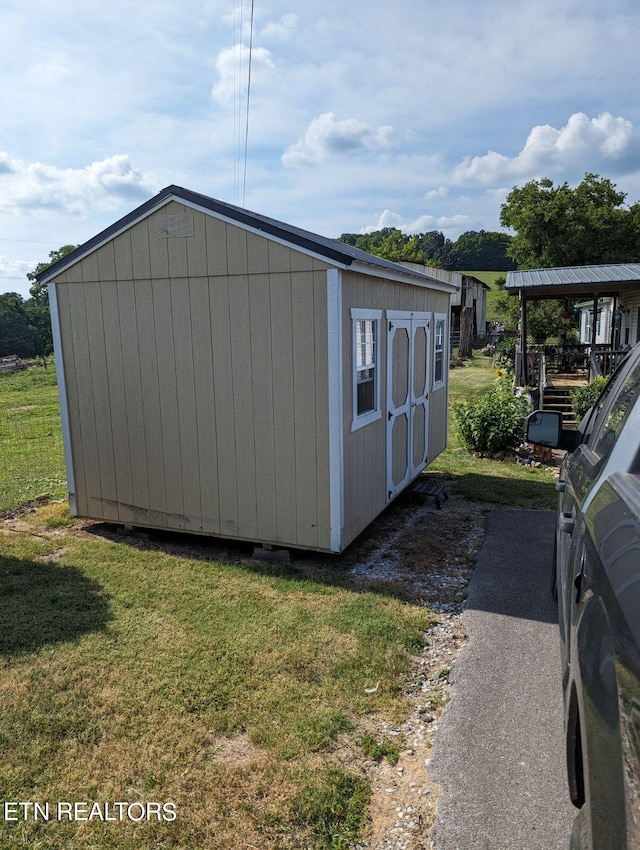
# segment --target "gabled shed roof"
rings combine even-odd
[[[523,290],[528,297],[549,298],[579,296],[596,292],[602,294],[619,292],[623,288],[640,285],[640,262],[630,264],[611,264],[550,268],[511,271],[507,273],[506,289],[514,294]]]
[[[371,254],[337,240],[319,235],[268,217],[175,185],[170,185],[162,190],[155,196],[80,246],[37,276],[38,282],[47,282],[116,236],[173,200],[203,211],[321,257],[327,261],[342,267],[380,275],[384,272],[412,280],[417,284],[431,283],[438,288],[454,293],[458,287],[428,274],[416,271]]]

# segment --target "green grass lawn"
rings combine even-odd
[[[178,809],[175,821],[112,824],[95,817],[91,822],[0,822],[1,848],[114,848],[132,850],[140,848],[347,847],[365,822],[369,790],[357,760],[363,758],[361,719],[373,714],[399,719],[408,711],[402,691],[412,654],[423,645],[425,631],[434,618],[428,608],[349,586],[343,574],[322,570],[322,580],[308,579],[293,565],[269,569],[237,556],[227,561],[204,544],[142,544],[135,538],[115,539],[74,529],[63,505],[51,505],[22,521],[18,529],[0,538],[0,618],[0,777],[3,801],[170,802]],[[345,767],[332,755],[339,739],[350,752],[355,769]]]
[[[2,458],[2,473],[0,477],[0,510],[13,508],[44,493],[57,497],[66,496],[66,479],[64,469],[61,428],[57,387],[54,367],[51,362],[48,369],[40,367],[17,373],[0,375],[0,450]]]
[[[548,467],[535,468],[527,466],[521,466],[509,461],[499,461],[483,458],[476,458],[463,446],[451,411],[457,402],[473,399],[490,389],[497,379],[491,359],[476,352],[474,357],[463,366],[450,370],[450,396],[449,447],[428,466],[431,471],[445,473],[451,480],[456,492],[472,500],[516,507],[549,509],[554,511],[557,501],[554,475]]]

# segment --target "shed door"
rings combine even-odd
[[[430,313],[402,313],[388,311],[387,363],[387,502],[391,499],[413,479],[426,464],[428,449],[428,407],[430,332]]]

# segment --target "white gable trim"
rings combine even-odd
[[[77,516],[75,474],[71,444],[69,409],[63,358],[60,321],[55,282],[49,282],[48,289],[54,351],[54,360],[56,369],[62,429],[63,447],[67,480],[67,486],[69,501],[69,508],[71,516]]]

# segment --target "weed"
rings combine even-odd
[[[320,778],[312,782],[294,798],[292,806],[292,816],[299,824],[310,828],[315,840],[314,847],[330,850],[343,850],[352,845],[359,835],[365,822],[370,794],[370,787],[360,776],[337,767],[328,767]]]
[[[396,764],[398,760],[400,749],[399,744],[385,737],[378,741],[369,733],[365,733],[360,743],[364,755],[373,760],[379,762],[385,759],[392,765]]]

